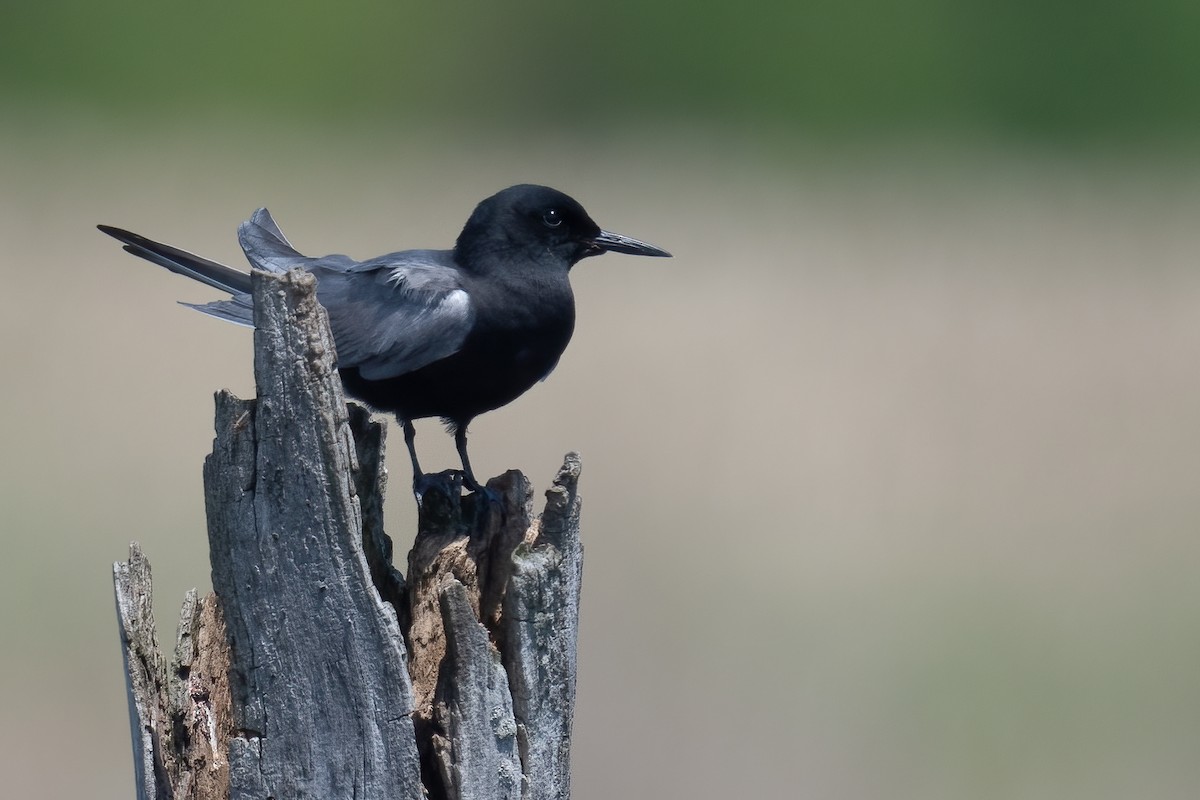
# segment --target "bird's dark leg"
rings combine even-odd
[[[467,423],[455,423],[454,428],[454,434],[456,447],[462,462],[464,479],[464,485],[472,492],[479,491],[483,488],[476,479],[471,468],[467,451],[467,441],[466,437],[467,429]]]
[[[403,430],[405,442],[408,449],[413,469],[413,492],[420,506],[425,495],[431,491],[437,491],[449,497],[459,497],[461,483],[456,472],[449,471],[433,475],[425,475],[420,466],[415,449],[415,428],[410,420],[402,420],[398,418]]]
[[[402,426],[404,436],[404,440],[410,456],[413,470],[413,479],[414,491],[420,485],[424,473],[420,467],[415,447],[415,428],[410,420],[399,420]]]
[[[467,423],[453,423],[453,430],[456,446],[462,462],[463,470],[463,485],[476,496],[483,498],[485,502],[476,505],[477,513],[490,513],[494,511],[502,511],[502,502],[500,494],[488,487],[480,484],[474,476],[468,457],[466,437]]]
[[[461,496],[462,478],[459,472],[454,470],[447,470],[441,473],[426,475],[421,468],[415,449],[415,428],[411,421],[397,417],[398,423],[402,426],[405,443],[408,449],[413,470],[412,490],[419,508],[425,509],[425,497],[432,492],[440,495],[450,502],[457,504],[457,499]]]

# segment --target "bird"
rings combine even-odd
[[[253,269],[279,274],[298,267],[317,277],[317,298],[327,311],[340,375],[347,394],[379,412],[393,414],[402,428],[413,470],[413,489],[419,499],[428,485],[416,454],[414,420],[439,417],[453,436],[462,467],[462,483],[470,492],[485,490],[473,473],[467,450],[467,429],[475,417],[510,403],[552,372],[568,344],[575,326],[575,303],[568,273],[582,259],[610,252],[653,257],[671,257],[669,252],[650,244],[599,228],[577,200],[554,188],[522,183],[502,190],[477,203],[451,249],[411,249],[359,261],[341,254],[307,258],[293,247],[266,208],[260,208],[238,228],[239,243]],[[98,224],[98,229],[121,242],[128,253],[231,295],[208,303],[181,303],[208,315],[245,326],[254,326],[250,274],[120,228]]]

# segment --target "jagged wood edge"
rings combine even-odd
[[[546,508],[527,538],[514,552],[501,621],[501,652],[512,692],[523,768],[529,782],[526,800],[567,800],[570,795],[570,750],[576,686],[577,647],[583,555],[580,533],[581,501],[577,492],[581,466],[578,454],[570,452],[547,494]]]
[[[228,648],[219,609],[213,594],[199,600],[194,590],[187,593],[180,616],[175,651],[168,668],[159,649],[152,610],[152,579],[150,565],[138,542],[132,542],[128,561],[113,564],[114,586],[122,648],[125,664],[135,768],[135,783],[138,800],[169,797],[181,800],[223,800],[229,796],[227,763],[223,755],[232,730],[227,682]]]

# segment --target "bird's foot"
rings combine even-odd
[[[460,472],[463,486],[470,492],[487,494],[495,496],[497,494],[485,485],[481,484],[475,479],[473,475],[468,472]]]
[[[478,483],[472,489],[469,477],[456,469],[449,469],[442,472],[413,476],[413,493],[422,519],[460,519],[464,521],[472,521],[475,528],[484,528],[503,523],[505,516],[504,493]],[[468,488],[467,494],[463,494],[462,488]]]
[[[448,500],[452,499],[456,500],[460,497],[463,484],[463,475],[461,471],[455,470],[447,470],[437,473],[430,473],[415,475],[413,481],[413,491],[419,505],[427,496],[435,495]]]
[[[450,523],[457,525],[463,514],[462,473],[456,470],[447,470],[438,473],[414,475],[413,488],[422,525],[427,521],[436,526]]]
[[[450,469],[442,472],[416,475],[413,480],[413,492],[420,509],[427,512],[442,507],[448,512],[453,508],[461,508],[465,513],[477,516],[495,513],[502,514],[504,509],[503,494],[495,489],[479,483],[463,471]],[[464,487],[469,494],[463,495]]]
[[[434,491],[447,496],[460,496],[464,487],[468,493],[481,495],[490,503],[496,504],[501,502],[501,494],[488,486],[479,483],[470,475],[460,470],[449,469],[438,473],[427,473],[414,476],[413,485],[413,490],[418,500],[428,492]]]

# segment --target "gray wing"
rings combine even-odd
[[[339,265],[314,264],[310,269],[318,278],[317,296],[329,313],[340,368],[358,367],[361,376],[370,380],[380,380],[405,374],[458,352],[475,322],[474,308],[455,268],[439,261],[449,261],[449,255],[440,251],[409,251],[389,255],[345,269]]]
[[[283,272],[299,266],[318,277],[317,296],[329,315],[340,368],[357,367],[364,378],[378,380],[406,374],[459,351],[474,322],[474,311],[449,251],[415,250],[398,252],[360,262],[343,255],[306,257],[293,248],[266,209],[259,209],[239,229],[239,241],[251,266],[270,272]],[[253,304],[249,294],[235,294],[231,299],[202,304],[184,304],[210,315],[243,325],[253,326]]]

